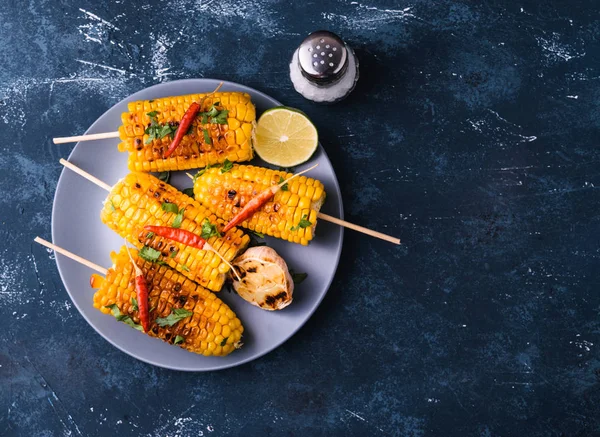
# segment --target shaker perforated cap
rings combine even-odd
[[[317,83],[323,84],[333,82],[340,78],[346,71],[348,63],[348,53],[345,44],[342,39],[332,32],[321,30],[312,33],[303,41],[298,50],[298,60],[302,73],[307,79]]]

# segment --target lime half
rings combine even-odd
[[[318,134],[316,128],[306,115],[300,111],[289,107],[275,107],[264,112],[258,121],[256,130],[254,147],[259,157],[268,163],[283,167],[294,167],[307,161],[313,154],[318,146]]]

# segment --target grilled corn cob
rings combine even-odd
[[[277,192],[275,196],[241,225],[250,230],[305,245],[313,239],[318,213],[326,196],[323,184],[315,179],[300,176],[289,183],[287,188]],[[260,167],[244,165],[234,165],[229,172],[223,173],[217,168],[209,169],[196,179],[194,186],[195,198],[217,216],[227,222],[256,195],[267,188],[289,178],[292,174]],[[311,223],[305,227],[299,226],[303,218]]]
[[[151,324],[147,334],[172,344],[176,344],[189,351],[199,354],[221,356],[228,355],[238,346],[244,329],[240,321],[231,309],[212,293],[169,268],[145,261],[140,258],[137,251],[130,250],[136,263],[141,269],[148,284],[150,308],[155,308],[150,312]],[[91,278],[92,287],[98,288],[93,299],[94,307],[106,314],[111,314],[111,306],[116,305],[120,313],[120,318],[130,317],[126,320],[135,327],[140,323],[138,311],[136,307],[135,272],[123,245],[119,253],[111,252],[113,267],[109,269],[105,278],[95,274]],[[168,317],[174,309],[190,310],[193,314],[178,321],[171,326],[160,326],[156,319]]]
[[[224,223],[206,208],[190,197],[180,192],[175,188],[146,173],[131,173],[115,185],[109,194],[101,212],[101,221],[138,248],[147,246],[160,252],[159,260],[164,262],[188,278],[213,291],[220,291],[229,268],[213,251],[202,250],[169,240],[144,230],[144,225],[172,226],[178,214],[163,210],[163,204],[174,204],[182,218],[180,228],[197,234],[201,233],[202,225],[205,219],[218,227]],[[212,237],[206,241],[228,261],[232,260],[249,244],[249,237],[240,230],[233,228],[220,238]]]
[[[231,162],[247,161],[253,158],[252,139],[256,114],[254,106],[248,94],[236,92],[220,92],[206,98],[200,111],[205,113],[213,104],[220,103],[219,108],[227,111],[227,124],[208,123],[202,124],[202,117],[198,117],[170,158],[164,159],[163,155],[173,138],[169,135],[151,141],[145,129],[151,125],[151,118],[148,114],[156,113],[154,119],[162,126],[170,125],[174,130],[193,101],[200,102],[206,94],[195,94],[132,102],[128,103],[128,111],[121,114],[122,124],[119,128],[121,142],[118,147],[120,152],[129,151],[128,167],[132,171],[154,172],[191,169],[224,162],[227,158]]]

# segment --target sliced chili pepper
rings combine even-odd
[[[171,240],[176,241],[185,245],[194,247],[202,250],[206,244],[206,240],[195,234],[184,229],[168,227],[166,226],[158,226],[146,225],[144,229]]]
[[[200,109],[200,104],[194,101],[186,111],[183,117],[175,134],[174,138],[164,155],[164,158],[168,158],[175,150],[179,145],[186,134],[193,121]]]
[[[305,173],[313,169],[318,166],[318,163],[313,166],[294,175],[278,184],[266,189],[251,199],[227,224],[222,231],[224,233],[248,219],[250,217],[266,203],[286,184],[292,179]]]
[[[144,332],[148,332],[150,329],[149,304],[149,293],[147,283],[142,271],[137,265],[133,259],[129,251],[129,249],[126,245],[126,249],[132,263],[136,275],[135,278],[136,293],[137,297],[138,307],[140,321]]]
[[[194,119],[200,110],[205,100],[210,96],[217,92],[222,86],[224,82],[221,82],[214,91],[206,95],[201,99],[200,103],[193,102],[190,106],[186,111],[181,121],[177,130],[174,138],[164,155],[164,158],[168,158],[175,150],[179,145],[184,137],[187,133]]]

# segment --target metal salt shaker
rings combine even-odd
[[[359,64],[353,50],[338,36],[332,32],[321,30],[309,34],[294,53],[290,65],[290,76],[296,90],[306,98],[316,102],[333,103],[343,99],[354,89],[359,76]]]

